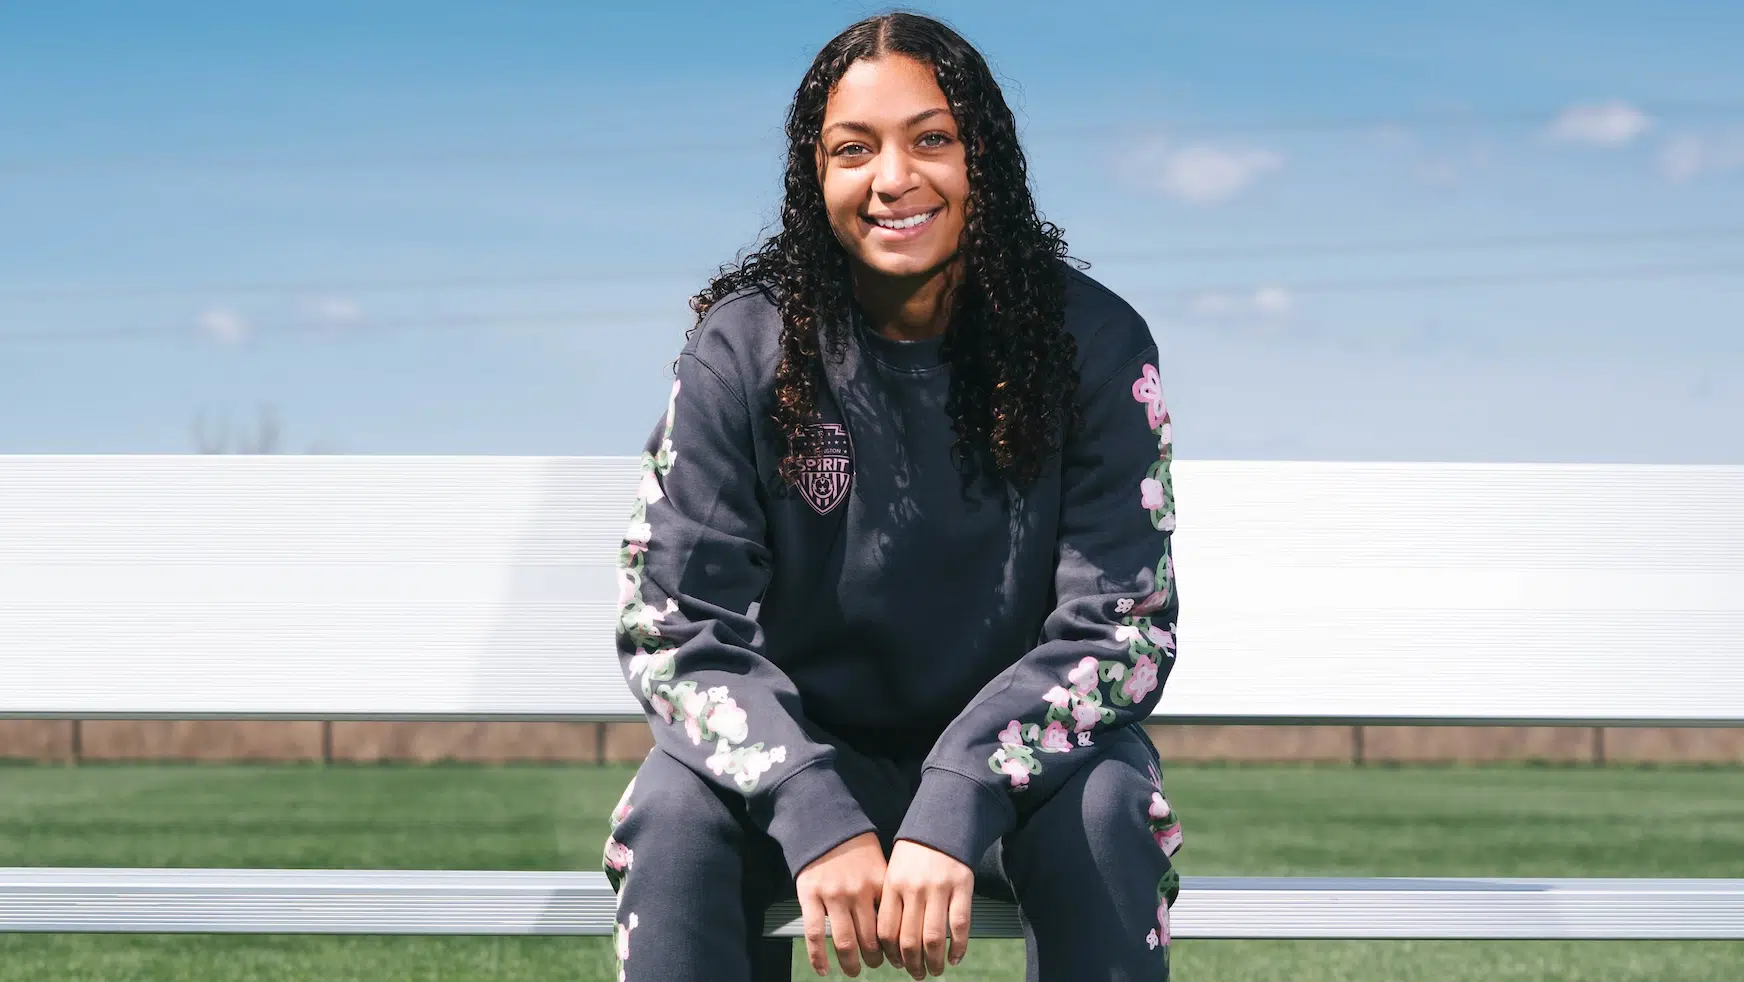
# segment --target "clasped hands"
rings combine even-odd
[[[843,974],[857,978],[862,963],[875,969],[886,961],[903,968],[916,980],[944,974],[946,963],[958,965],[967,949],[973,888],[973,869],[947,855],[909,840],[897,841],[887,863],[876,835],[868,832],[842,843],[804,868],[795,879],[810,964],[820,976],[829,972],[823,919],[829,918],[831,937]]]

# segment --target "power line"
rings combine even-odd
[[[8,292],[0,288],[0,298],[12,303],[62,299],[122,299],[200,294],[220,296],[418,292],[443,292],[477,287],[677,281],[696,283],[712,274],[716,265],[692,270],[647,267],[609,270],[571,268],[496,274],[453,274],[423,273],[411,276],[338,280],[300,280],[220,282],[182,286],[65,287]],[[1744,239],[1744,225],[1626,230],[1594,230],[1460,238],[1353,242],[1281,243],[1234,246],[1187,246],[1105,252],[1089,258],[1095,264],[1155,261],[1218,262],[1281,258],[1308,259],[1335,256],[1453,252],[1564,245],[1605,246],[1660,243],[1675,244]]]
[[[1551,122],[1572,106],[1565,106],[1554,109],[1535,108],[1511,110],[1468,111],[1452,110],[1395,114],[1325,117],[1277,117],[1242,120],[1203,121],[1189,118],[1142,121],[1129,125],[1180,129],[1195,134],[1226,134],[1302,132],[1327,132],[1397,128],[1419,129],[1482,124],[1504,125],[1541,124]],[[1626,103],[1629,107],[1653,118],[1725,117],[1744,113],[1744,102],[1726,101],[1672,101],[1657,103]],[[1083,135],[1110,131],[1109,125],[1050,126],[1044,131],[1050,135]]]
[[[0,160],[0,175],[13,176],[118,170],[220,170],[280,168],[317,169],[405,165],[562,162],[581,157],[634,157],[690,151],[705,145],[709,154],[786,153],[785,134],[777,127],[765,127],[762,138],[701,134],[683,139],[653,140],[631,137],[604,143],[511,147],[498,143],[487,149],[471,145],[415,148],[410,156],[368,154],[312,156],[299,159],[260,155],[183,157],[112,157],[67,161]],[[1254,135],[1401,129],[1421,129],[1481,125],[1549,124],[1569,107],[1550,109],[1421,112],[1364,116],[1259,118],[1245,121],[1161,117],[1095,124],[1050,124],[1020,131],[1025,145],[1065,138],[1113,136],[1139,131],[1205,135]],[[1681,101],[1628,105],[1652,118],[1732,117],[1744,114],[1744,101]]]
[[[571,311],[512,314],[498,313],[379,317],[340,326],[320,324],[252,324],[238,328],[239,340],[286,335],[313,337],[359,338],[386,331],[497,328],[511,330],[526,327],[547,328],[580,326],[602,318],[615,323],[687,323],[689,315],[681,311],[670,317],[645,309],[632,311]],[[222,343],[213,333],[194,323],[183,325],[149,325],[78,330],[36,329],[0,331],[0,343],[14,342],[25,343],[175,339]]]
[[[1463,238],[1411,240],[1374,240],[1363,242],[1280,243],[1245,246],[1185,247],[1103,253],[1102,260],[1134,261],[1139,260],[1218,261],[1272,258],[1317,258],[1326,256],[1471,251],[1486,251],[1503,248],[1568,245],[1608,245],[1713,241],[1744,237],[1744,225],[1708,227],[1647,229],[1612,231],[1576,231]]]
[[[1448,287],[1591,281],[1652,280],[1669,278],[1744,273],[1744,262],[1705,264],[1649,264],[1630,266],[1574,268],[1563,270],[1429,275],[1408,277],[1268,283],[1263,285],[1297,294],[1320,294],[1354,292],[1388,292],[1398,290],[1435,289]],[[1162,298],[1191,299],[1208,295],[1249,292],[1255,289],[1255,284],[1249,284],[1162,291],[1135,291],[1135,296]]]
[[[260,325],[240,330],[245,337],[288,335],[358,337],[391,330],[441,330],[495,328],[510,331],[531,328],[586,328],[603,323],[619,326],[638,324],[690,325],[691,317],[687,309],[676,309],[669,315],[646,309],[586,310],[516,313],[479,313],[371,318],[341,327],[329,325]],[[1296,294],[1404,291],[1476,286],[1585,281],[1613,282],[1744,273],[1744,262],[1701,264],[1656,264],[1495,273],[1450,274],[1408,277],[1283,282],[1267,285]],[[213,341],[213,336],[195,324],[75,330],[35,329],[0,331],[0,343],[27,343],[142,340],[163,338]],[[1209,295],[1250,292],[1256,285],[1248,284],[1128,291],[1129,300],[1191,300]]]

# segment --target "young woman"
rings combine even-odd
[[[1175,659],[1170,428],[1148,327],[1130,305],[1067,263],[1060,229],[1037,218],[1012,115],[981,55],[947,26],[901,12],[858,22],[823,48],[800,84],[789,118],[782,230],[692,300],[700,318],[679,358],[667,410],[648,444],[632,522],[621,552],[619,649],[628,681],[645,705],[657,742],[614,812],[604,861],[618,894],[617,950],[623,979],[657,981],[789,978],[791,944],[761,939],[768,903],[798,895],[812,967],[827,972],[824,917],[843,973],[892,961],[918,980],[960,961],[968,942],[971,893],[1014,899],[1025,913],[1030,980],[1160,980],[1168,975],[1168,910],[1179,883],[1169,864],[1181,832],[1163,796],[1157,754],[1141,728]]]

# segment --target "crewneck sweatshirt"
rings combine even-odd
[[[1172,557],[1171,431],[1150,330],[1134,308],[1086,274],[1063,263],[1067,279],[1065,330],[1076,340],[1082,425],[1021,492],[985,469],[967,479],[956,464],[942,336],[920,341],[896,341],[871,330],[856,306],[841,358],[826,357],[801,481],[789,486],[777,473],[787,447],[773,418],[781,316],[766,292],[748,287],[713,304],[681,352],[666,411],[647,442],[632,519],[620,553],[618,650],[627,681],[646,709],[657,746],[726,792],[743,796],[749,817],[779,844],[792,874],[872,825],[834,770],[835,744],[897,761],[922,761],[920,782],[898,834],[972,865],[1016,823],[1020,798],[1043,800],[1098,754],[1098,739],[1151,714],[1174,661],[1177,602]]]

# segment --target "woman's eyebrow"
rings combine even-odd
[[[870,135],[875,132],[872,127],[867,124],[856,121],[838,121],[824,128],[824,133],[837,128],[845,128]],[[948,113],[948,109],[941,107],[923,110],[904,121],[903,128],[911,127],[937,114]]]

